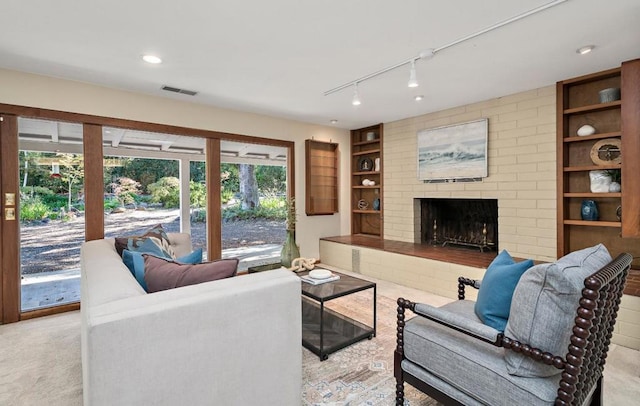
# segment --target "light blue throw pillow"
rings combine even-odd
[[[527,269],[533,266],[533,261],[530,259],[517,263],[506,250],[503,250],[492,262],[487,269],[482,281],[475,306],[475,313],[481,319],[483,323],[499,331],[504,332],[509,316],[513,293],[521,277]]]
[[[144,259],[143,254],[147,254],[170,261],[174,261],[172,258],[169,258],[151,247],[149,247],[149,251],[146,252],[141,250],[135,251],[123,250],[123,261],[144,290],[147,291],[147,286],[144,277]],[[184,256],[177,258],[175,262],[185,264],[198,264],[202,262],[203,252],[202,248],[199,248]]]

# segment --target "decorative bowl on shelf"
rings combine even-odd
[[[587,124],[582,126],[577,130],[577,135],[580,136],[586,136],[590,135],[595,134],[596,130],[593,126]]]
[[[620,100],[621,96],[621,93],[620,88],[607,88],[600,91],[599,92],[599,99],[600,103],[606,103],[615,101]]]

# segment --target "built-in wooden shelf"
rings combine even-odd
[[[584,113],[600,111],[612,109],[620,107],[622,103],[618,100],[619,101],[615,101],[607,103],[602,103],[591,105],[573,108],[565,109],[564,112],[565,115],[568,115],[580,113]]]
[[[608,138],[621,137],[621,132],[617,132],[610,132],[606,133],[594,134],[586,136],[575,136],[565,137],[562,141],[566,143],[569,142],[581,142],[593,140],[604,139]]]
[[[305,211],[307,215],[330,215],[338,212],[338,144],[313,140],[306,140],[305,145]]]
[[[377,139],[371,140],[362,141],[358,142],[355,142],[351,145],[356,146],[360,146],[367,145],[376,144],[380,142],[380,140],[376,138]]]
[[[563,168],[564,173],[565,172],[578,172],[583,171],[602,170],[617,169],[621,169],[621,165],[619,164],[613,164],[611,165],[600,165],[578,166],[572,166]]]
[[[380,239],[383,235],[383,175],[383,125],[379,124],[351,131],[351,152],[350,156],[351,164],[351,230],[353,235],[363,235]],[[376,185],[372,186],[362,186],[362,181],[368,177],[374,178]],[[373,171],[366,171],[362,165],[364,160],[371,160],[366,168],[379,170]],[[362,210],[358,207],[368,207],[369,209]],[[379,210],[373,210],[372,207],[379,207]]]
[[[603,221],[597,221],[575,220],[571,220],[567,219],[562,222],[566,225],[586,226],[595,227],[612,227],[621,228],[621,222]]]
[[[357,171],[359,172],[354,172],[351,174],[356,175],[379,175],[381,174],[380,171]]]
[[[582,192],[580,193],[564,193],[564,197],[573,198],[620,198],[623,194],[619,192],[599,193]]]
[[[380,149],[372,149],[368,150],[362,151],[352,153],[353,156],[358,156],[375,154],[380,153]]]

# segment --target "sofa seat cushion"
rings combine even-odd
[[[504,349],[486,343],[421,317],[415,317],[406,323],[404,331],[404,351],[407,359],[453,387],[484,404],[499,405],[552,404],[555,400],[559,376],[539,378],[526,378],[509,375],[504,360]],[[474,301],[454,301],[441,308],[479,323],[481,322],[474,312]],[[496,391],[495,387],[500,387],[501,391]]]
[[[584,279],[609,263],[612,259],[604,245],[599,245],[570,253],[551,264],[543,264],[532,267],[522,276],[513,295],[510,315],[505,332],[505,336],[564,358],[567,353],[575,317],[584,284]],[[506,354],[505,360],[510,374],[526,377],[540,377],[560,374],[561,371],[551,366],[543,364],[516,352],[511,351]]]

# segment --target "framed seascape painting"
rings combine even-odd
[[[419,130],[417,134],[418,150],[418,179],[423,181],[442,180],[474,179],[487,177],[487,153],[488,131],[488,118],[475,121],[430,129]]]

